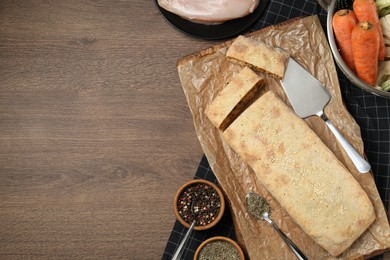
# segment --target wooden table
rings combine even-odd
[[[112,1],[45,1],[41,0],[27,1],[0,0],[0,259],[160,259],[175,220],[172,209],[172,202],[175,191],[184,182],[193,178],[202,154],[175,66],[176,59],[217,43],[192,38],[179,32],[166,22],[157,10],[154,1],[136,0]]]

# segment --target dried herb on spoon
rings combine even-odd
[[[260,196],[255,196],[255,194],[250,194],[253,196],[247,196],[246,199],[247,206],[248,210],[251,214],[257,218],[261,219],[263,218],[263,214],[266,212],[270,213],[271,209],[268,203]]]

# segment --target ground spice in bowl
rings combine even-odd
[[[195,220],[195,230],[202,230],[210,228],[218,222],[222,216],[224,210],[225,204],[222,192],[216,185],[208,181],[200,179],[196,179],[186,183],[179,189],[175,197],[174,206],[175,213],[180,222],[187,227]]]
[[[244,260],[245,258],[242,250],[236,242],[229,238],[221,236],[210,238],[205,241],[200,245],[196,251],[194,256],[194,260],[222,260],[220,259],[227,260]]]
[[[198,260],[215,260],[219,259],[230,260],[239,260],[240,258],[237,250],[231,243],[223,241],[215,241],[206,245],[200,252],[198,258]]]

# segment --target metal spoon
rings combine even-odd
[[[245,198],[248,210],[250,214],[259,219],[264,220],[270,224],[277,232],[286,243],[292,251],[297,257],[298,259],[302,260],[306,260],[308,259],[298,247],[286,236],[283,232],[272,220],[269,215],[270,208],[267,202],[259,195],[253,192],[248,192]]]
[[[184,251],[184,247],[190,235],[195,227],[196,221],[196,217],[197,215],[194,209],[194,207],[195,201],[193,201],[191,205],[191,212],[194,217],[194,219],[191,224],[183,239],[176,250],[172,258],[172,260],[179,260],[181,257]]]

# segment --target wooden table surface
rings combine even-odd
[[[154,1],[139,0],[75,1],[36,0],[32,1],[0,0],[0,259],[160,259],[162,255],[175,220],[172,209],[172,202],[175,191],[184,182],[193,178],[202,154],[175,65],[177,59],[217,43],[192,38],[178,31],[166,22],[159,12]]]

